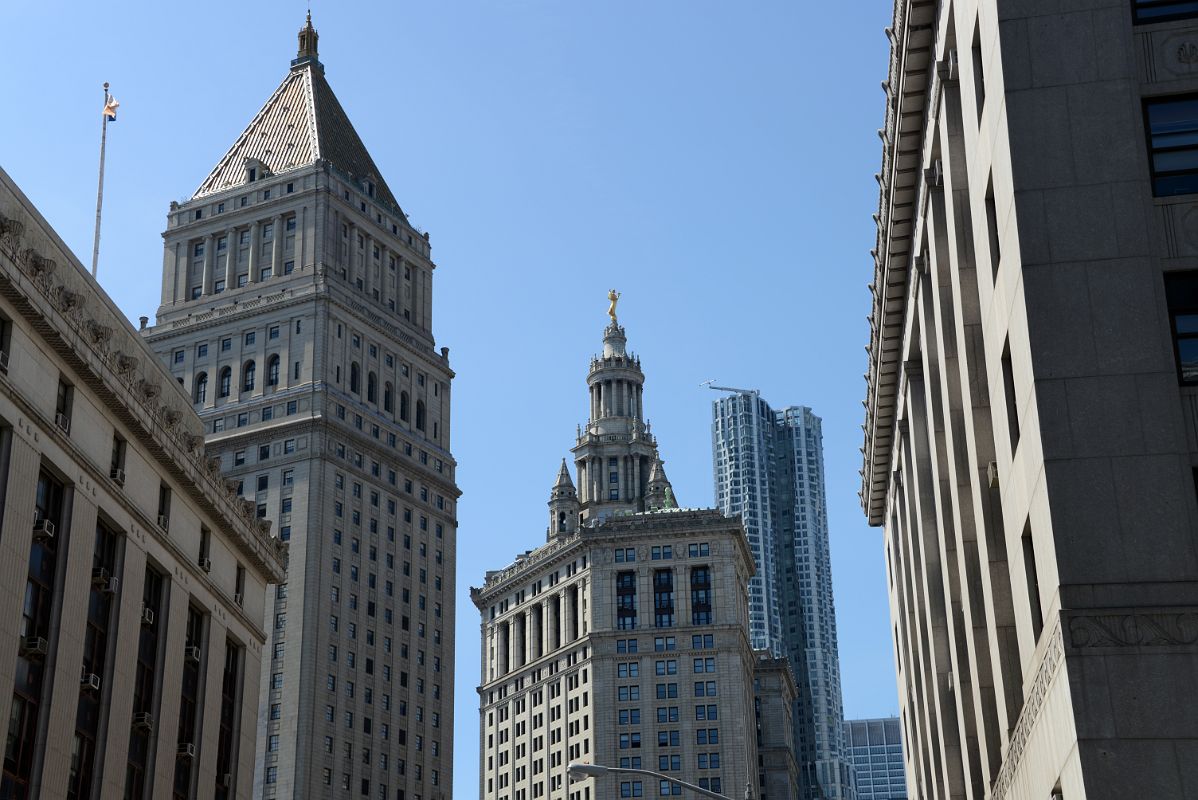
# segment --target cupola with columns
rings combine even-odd
[[[550,536],[574,533],[574,522],[567,522],[565,531],[561,531],[560,514],[572,509],[579,524],[621,511],[640,512],[665,507],[668,483],[659,467],[660,481],[651,485],[654,464],[659,464],[657,442],[644,418],[642,405],[644,378],[639,358],[628,351],[625,330],[618,322],[614,309],[619,295],[612,290],[609,325],[604,329],[602,354],[592,358],[587,378],[589,394],[590,415],[585,426],[580,426],[575,445],[572,449],[577,477],[577,489],[570,483],[571,498],[560,496],[563,473],[569,482],[569,471],[560,472],[549,503],[552,510]],[[651,488],[657,488],[653,504],[649,502]]]

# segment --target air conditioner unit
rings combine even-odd
[[[185,658],[186,660],[197,664],[201,662],[202,658],[202,651],[200,647],[196,646],[187,646],[185,649]]]
[[[125,482],[125,472],[123,468],[119,467],[112,467],[110,471],[110,477],[117,483],[123,486]]]
[[[107,569],[102,567],[92,569],[91,581],[94,586],[101,586],[107,583],[110,577],[110,575]]]
[[[230,773],[224,773],[218,777],[218,787],[227,789],[231,788],[233,784],[233,775]]]
[[[144,626],[151,626],[154,624],[155,614],[153,609],[143,606],[141,612],[141,624]]]
[[[989,488],[996,488],[999,483],[999,476],[997,462],[992,461],[987,464],[987,478]]]
[[[178,743],[176,754],[178,759],[194,759],[196,754],[195,745],[191,743]]]
[[[210,573],[212,568],[211,559],[206,557],[199,559],[198,564],[201,569],[206,573]]]
[[[36,636],[27,636],[22,638],[20,646],[20,656],[31,659],[42,658],[48,656],[48,641],[44,638]]]
[[[60,411],[55,417],[55,424],[65,433],[70,433],[71,421],[70,417]]]
[[[157,524],[164,532],[169,531],[169,516],[160,514],[157,519]]]
[[[238,606],[242,606],[244,603],[244,593],[239,592],[234,594],[234,601]]]
[[[100,690],[100,685],[101,681],[99,676],[93,673],[88,673],[81,676],[81,688],[86,691],[97,692]]]
[[[119,589],[119,578],[114,577],[110,577],[107,581],[99,586],[101,593],[106,594],[116,594]]]
[[[44,518],[40,518],[35,521],[33,528],[33,537],[35,541],[44,541],[53,539],[55,532],[55,527],[53,522]]]
[[[134,729],[152,733],[154,726],[154,720],[152,714],[145,712],[138,712],[133,715],[132,725]]]
[[[943,183],[943,164],[941,159],[934,159],[924,173],[926,183],[931,187],[940,187]]]
[[[939,61],[936,66],[936,71],[937,75],[942,82],[949,83],[955,83],[958,79],[958,53],[955,48],[948,50],[945,54],[944,58]]]
[[[7,374],[9,367],[9,354],[4,351],[0,351],[0,372]]]

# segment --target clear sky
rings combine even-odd
[[[456,795],[473,796],[477,770],[478,621],[467,588],[545,538],[549,487],[587,411],[585,377],[589,356],[600,349],[608,288],[621,290],[620,319],[647,375],[645,405],[681,505],[712,506],[709,380],[759,389],[772,405],[809,404],[823,419],[845,717],[889,715],[897,711],[881,534],[867,526],[858,503],[869,293],[880,143],[890,1],[816,2],[805,0],[469,0],[315,3],[312,11],[327,77],[403,208],[431,237],[435,262],[434,330],[455,371],[452,437],[461,489],[457,584]],[[100,281],[131,319],[156,313],[168,202],[189,196],[286,74],[306,8],[303,2],[98,3],[3,0],[0,33],[0,74],[4,74],[5,120],[0,129],[0,162],[86,264],[90,264],[102,93],[105,79],[122,106],[110,133]]]

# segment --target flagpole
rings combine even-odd
[[[102,132],[100,153],[96,216],[92,265],[92,274],[93,278],[97,277],[101,217],[104,177],[106,138],[106,131],[108,116],[106,111],[102,116]],[[109,83],[103,83],[104,94],[104,104],[106,109],[109,101]]]

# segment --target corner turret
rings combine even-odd
[[[551,497],[549,501],[550,523],[547,534],[547,540],[572,535],[577,531],[580,509],[580,505],[575,487],[570,475],[565,458],[563,458],[557,478],[551,492]]]
[[[652,511],[677,507],[671,484],[666,476],[663,463],[658,457],[653,463],[648,482],[645,500],[646,510]]]

